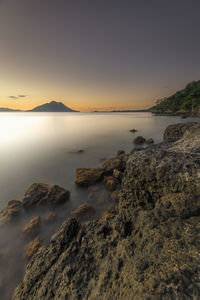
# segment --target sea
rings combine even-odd
[[[134,147],[133,140],[137,135],[141,135],[147,138],[153,138],[155,143],[160,143],[163,138],[163,132],[168,125],[181,122],[198,121],[198,118],[190,118],[182,119],[178,116],[156,116],[151,113],[144,112],[116,113],[105,112],[55,113],[40,113],[22,112],[15,113],[0,113],[0,209],[10,200],[16,199],[21,200],[27,188],[33,183],[46,183],[51,185],[57,184],[70,190],[73,196],[77,194],[77,188],[74,183],[76,169],[82,167],[99,167],[104,159],[115,156],[118,150],[123,150],[128,154]],[[74,206],[78,205],[80,197],[74,197],[75,201]],[[130,129],[136,129],[137,133],[131,133]]]

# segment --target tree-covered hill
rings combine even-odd
[[[200,80],[198,81],[194,81],[188,84],[184,89],[177,92],[173,95],[159,100],[157,100],[156,105],[152,107],[152,111],[156,113],[165,113],[188,112],[195,113],[200,112]]]

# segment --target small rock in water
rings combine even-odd
[[[155,141],[151,138],[150,138],[145,142],[148,144],[153,144],[154,142]]]
[[[7,206],[4,207],[0,213],[0,222],[4,224],[15,220],[16,219],[22,214],[24,209],[23,210],[23,205],[21,201],[17,200],[9,200]]]
[[[51,223],[55,221],[57,217],[57,214],[53,212],[50,212],[46,213],[44,217],[44,221],[47,223]]]
[[[78,219],[81,220],[85,220],[93,216],[96,212],[92,205],[91,205],[86,202],[87,203],[84,203],[77,208],[73,211],[72,210],[72,215]]]
[[[113,177],[119,180],[120,180],[122,176],[122,172],[116,169],[114,169],[113,172]]]
[[[23,228],[21,234],[23,239],[29,239],[29,240],[36,237],[38,234],[40,230],[40,226],[41,220],[39,216],[36,216],[32,217],[29,221]]]
[[[22,202],[23,202],[24,207],[27,209],[33,206],[38,205],[52,205],[50,204],[56,205],[61,204],[69,200],[70,196],[70,194],[69,190],[67,190],[57,185],[55,185],[51,187],[49,187],[49,185],[41,183],[35,183],[30,186],[26,192]]]
[[[80,186],[87,187],[91,185],[93,185],[98,182],[103,178],[103,170],[100,168],[78,168],[76,171],[76,178],[75,183]]]
[[[118,184],[118,180],[112,176],[107,176],[109,177],[105,177],[104,180],[105,184],[107,189],[111,191],[115,190]]]
[[[142,144],[147,140],[145,138],[141,136],[137,136],[133,141],[134,143],[140,145],[138,144]]]
[[[128,130],[133,133],[137,132],[137,130],[135,129],[130,129],[132,130]]]
[[[117,156],[119,156],[125,154],[125,151],[123,150],[118,150],[117,152]]]
[[[41,245],[42,244],[42,240],[38,237],[37,237],[32,241],[26,246],[25,245],[23,256],[24,259],[28,259],[29,260],[38,249]]]

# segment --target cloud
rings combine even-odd
[[[9,96],[9,98],[14,99],[18,99],[18,97],[16,96]]]
[[[15,96],[13,95],[8,97],[15,100],[20,98],[24,98],[28,96],[26,95],[23,94]]]

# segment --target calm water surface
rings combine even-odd
[[[1,143],[0,152],[1,165],[0,172],[0,208],[12,199],[21,199],[26,189],[34,182],[42,182],[52,184],[58,184],[71,190],[72,194],[77,192],[74,185],[75,171],[77,167],[96,167],[100,165],[103,158],[114,156],[117,150],[122,149],[128,152],[134,147],[132,141],[134,136],[138,135],[142,135],[146,138],[152,137],[156,143],[161,142],[163,132],[168,124],[195,120],[190,118],[182,120],[180,117],[158,116],[154,116],[150,113],[0,113],[0,139]],[[133,128],[139,131],[135,134],[128,131]],[[82,153],[75,153],[81,149],[86,150]]]

